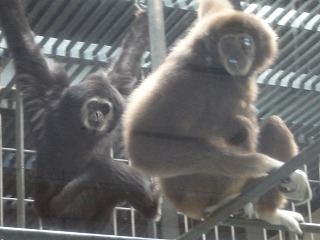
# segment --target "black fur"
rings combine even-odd
[[[147,43],[147,17],[145,12],[139,9],[135,22],[122,44],[123,49],[120,55],[109,68],[90,75],[81,83],[70,87],[66,72],[60,65],[45,57],[33,39],[33,35],[23,11],[20,1],[16,0],[0,0],[0,17],[2,28],[14,61],[16,70],[16,79],[23,93],[24,101],[25,116],[33,134],[37,152],[35,187],[35,207],[38,214],[43,220],[45,227],[50,223],[54,223],[58,229],[92,232],[103,232],[113,210],[117,203],[127,201],[147,218],[159,218],[159,196],[157,185],[153,182],[149,182],[143,174],[133,167],[114,161],[110,156],[110,147],[113,143],[115,132],[125,105],[125,98],[131,91],[135,83],[135,77],[140,67],[140,59]],[[102,121],[97,114],[98,123],[107,126],[102,132],[95,129],[88,129],[84,123],[83,107],[87,101],[93,97],[106,101],[113,108],[102,115]]]

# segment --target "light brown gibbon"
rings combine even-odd
[[[277,38],[275,33],[261,18],[234,10],[228,2],[223,1],[203,0],[200,4],[198,20],[183,39],[178,42],[163,64],[140,85],[132,95],[124,119],[124,136],[127,153],[135,165],[151,175],[159,177],[165,194],[178,210],[192,218],[198,219],[208,216],[213,211],[238,195],[268,173],[282,166],[283,162],[297,154],[297,146],[290,131],[279,117],[274,116],[270,118],[259,128],[254,106],[258,91],[256,81],[257,74],[271,65],[277,54]],[[288,179],[253,202],[246,215],[262,219],[272,224],[282,225],[298,234],[302,234],[299,224],[303,219],[301,214],[281,209],[288,197],[300,204],[310,199],[312,195],[306,175],[297,169]]]

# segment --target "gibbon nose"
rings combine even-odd
[[[92,120],[97,122],[101,121],[102,118],[103,120],[103,113],[100,111],[96,111],[94,115],[93,113]]]

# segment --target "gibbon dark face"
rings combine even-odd
[[[106,99],[100,99],[96,97],[95,97],[88,99],[84,104],[82,110],[82,120],[85,127],[91,130],[95,130],[98,132],[102,132],[106,131],[108,124],[108,123],[112,118],[113,112],[112,103],[110,102]]]
[[[104,78],[102,74],[94,74],[94,76],[90,77],[81,83],[77,85],[68,88],[62,96],[61,101],[56,111],[56,116],[62,121],[64,130],[83,137],[89,137],[102,136],[113,131],[117,125],[120,119],[124,109],[124,99],[115,88],[108,84],[108,80]]]
[[[81,115],[82,126],[91,134],[98,135],[102,135],[106,133],[110,133],[116,126],[119,121],[124,109],[124,100],[122,96],[114,89],[109,86],[102,89],[99,95],[95,94],[88,97],[84,100],[80,111]],[[97,93],[99,90],[97,89],[93,92]]]

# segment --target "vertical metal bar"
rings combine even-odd
[[[135,223],[135,212],[133,208],[131,206],[130,210],[131,220],[131,229],[132,235],[130,236],[135,237],[136,235],[136,231],[135,226],[136,228]]]
[[[115,208],[113,212],[113,231],[114,229],[113,235],[117,236],[118,235],[118,231],[117,218],[117,209]]]
[[[165,29],[164,23],[163,6],[162,0],[149,0],[147,1],[148,7],[149,32],[150,38],[150,49],[151,53],[152,69],[153,71],[159,67],[165,59],[166,55]]]
[[[149,31],[150,47],[152,67],[152,71],[154,71],[164,62],[166,55],[165,29],[164,20],[163,9],[163,5],[162,0],[147,0],[148,10]],[[162,215],[162,226],[161,230],[162,238],[175,238],[179,236],[178,225],[178,217],[174,208],[170,204],[166,198],[163,202]]]
[[[264,238],[264,230],[259,228],[248,227],[244,228],[246,229],[246,240],[253,240],[260,239],[267,240],[267,238]]]
[[[2,227],[4,226],[4,222],[3,215],[4,217],[3,211],[4,213],[3,196],[3,185],[4,187],[3,178],[3,144],[2,125],[2,116],[0,112],[0,149],[1,147],[0,156],[0,226]],[[4,66],[3,59],[3,55],[4,51],[1,51],[0,56],[0,83],[3,83],[3,77],[2,79],[3,73],[3,67],[1,66]],[[1,90],[3,90],[2,88]]]
[[[232,240],[235,240],[235,230],[234,226],[230,226],[232,227],[230,228]]]
[[[215,233],[215,240],[220,240],[219,233],[219,231],[218,226],[216,226],[214,227]]]
[[[180,235],[179,231],[178,216],[175,209],[168,200],[167,198],[164,198],[162,208],[162,212],[161,225],[162,223],[161,234],[162,238],[175,239]]]
[[[3,205],[3,149],[2,142],[3,144],[2,137],[2,116],[0,113],[0,146],[1,150],[0,155],[0,226],[2,226],[4,225],[3,218],[3,210],[4,212]]]
[[[153,235],[150,235],[154,238],[159,238],[157,229],[157,225],[154,221],[152,224],[153,230]]]
[[[18,83],[16,83],[16,116],[15,114],[16,120],[16,146],[17,150],[16,155],[16,181],[17,203],[17,226],[23,228],[25,227],[25,205],[24,201],[25,197],[25,192],[24,159],[24,127],[23,118],[24,120],[23,107],[22,94],[20,90],[20,87]]]

